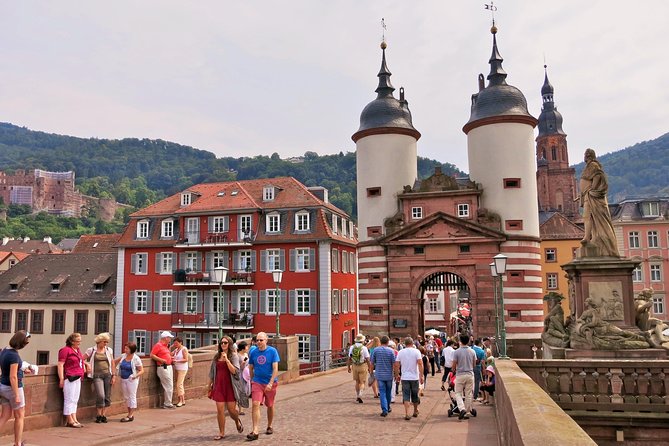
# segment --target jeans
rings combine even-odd
[[[105,374],[93,374],[93,386],[95,391],[96,399],[96,408],[109,407],[111,404],[111,380],[112,376],[110,372]]]
[[[389,413],[389,406],[391,399],[392,388],[393,384],[393,380],[386,380],[388,381],[381,380],[377,380],[379,389],[380,399],[381,408],[383,413]]]
[[[474,380],[473,399],[477,399],[479,395],[479,391],[481,379],[481,366],[480,365],[474,367]]]

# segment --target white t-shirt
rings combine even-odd
[[[366,346],[362,346],[362,349],[360,353],[360,357],[361,361],[369,360],[370,358],[370,354]],[[356,342],[354,345],[350,346],[348,355],[350,359],[352,356],[353,351],[354,347],[362,345],[361,343]]]
[[[444,359],[444,366],[448,368],[452,367],[453,360],[453,356],[455,352],[455,350],[452,346],[448,346],[442,350],[442,355]]]
[[[397,356],[397,360],[401,365],[401,380],[419,380],[419,376],[418,361],[422,361],[422,356],[419,350],[413,347],[409,348],[405,348],[398,352]]]

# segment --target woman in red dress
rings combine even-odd
[[[218,352],[214,357],[211,364],[209,376],[209,397],[216,402],[219,431],[219,435],[213,438],[220,441],[225,435],[225,412],[226,408],[231,417],[235,422],[238,433],[243,433],[243,426],[238,414],[232,381],[232,376],[239,373],[240,366],[239,357],[232,348],[233,340],[227,336],[223,336],[218,345]]]

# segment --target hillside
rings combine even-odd
[[[598,158],[608,176],[609,186],[609,202],[616,203],[627,197],[640,196],[669,196],[669,132],[653,140],[641,142],[621,150],[600,156]],[[577,178],[579,179],[585,163],[575,165]]]
[[[100,197],[114,197],[117,201],[141,207],[198,183],[239,179],[266,178],[280,176],[292,176],[308,186],[322,186],[329,189],[331,202],[353,216],[356,210],[355,173],[355,153],[320,156],[313,152],[306,152],[297,163],[281,159],[279,155],[234,158],[230,157],[218,158],[210,152],[162,140],[134,139],[111,140],[91,138],[87,139],[40,132],[0,122],[0,171],[38,168],[53,171],[75,171],[78,187],[82,193]],[[418,164],[419,176],[423,178],[432,174],[435,166],[440,166],[445,174],[464,175],[453,165],[419,157]]]

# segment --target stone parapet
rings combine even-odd
[[[495,410],[498,426],[499,444],[518,446],[528,445],[557,446],[587,446],[596,444],[575,421],[560,408],[539,385],[519,367],[516,361],[506,360],[497,360],[495,365],[496,375]]]

